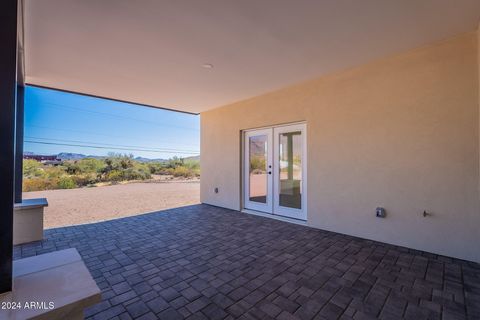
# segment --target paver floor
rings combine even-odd
[[[311,228],[206,205],[193,205],[105,222],[45,230],[45,241],[14,247],[14,258],[20,258],[72,247],[77,248],[102,291],[103,301],[86,310],[87,319],[338,319],[480,319],[480,265],[473,263],[340,234]]]

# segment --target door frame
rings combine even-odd
[[[240,176],[241,210],[248,213],[262,216],[266,216],[280,220],[293,222],[303,224],[308,220],[308,207],[307,168],[307,135],[308,129],[306,121],[296,121],[298,122],[285,123],[269,126],[264,126],[256,128],[250,128],[241,130],[240,135],[241,141],[240,164]],[[287,214],[283,215],[275,212],[275,203],[272,203],[272,211],[267,212],[248,207],[247,206],[246,200],[249,193],[247,176],[246,174],[248,166],[247,159],[247,155],[248,149],[246,144],[248,140],[246,138],[249,132],[264,130],[268,130],[273,134],[275,128],[287,127],[296,125],[302,126],[303,141],[302,160],[302,189],[304,192],[302,195],[302,212],[298,215],[293,217]],[[272,195],[272,201],[274,201],[276,191],[275,188],[275,181],[272,181],[272,189],[270,191]],[[272,155],[269,160],[272,166],[272,170],[278,170],[274,166],[273,158],[276,155]],[[277,148],[270,148],[272,153],[275,153]],[[272,140],[275,145],[275,136]],[[277,180],[273,178],[270,180]]]
[[[301,198],[301,209],[283,207],[279,205],[280,195],[279,189],[280,189],[280,178],[279,174],[273,174],[273,214],[279,215],[295,219],[307,220],[306,208],[307,202],[307,185],[306,180],[307,174],[306,151],[307,147],[306,142],[307,142],[306,137],[307,132],[306,127],[306,122],[301,124],[295,124],[273,127],[273,147],[274,145],[273,154],[274,152],[273,159],[279,159],[279,134],[283,132],[301,131],[302,147],[301,169],[302,174],[301,185],[300,187],[302,191]],[[274,168],[275,172],[279,173],[279,168]]]
[[[272,130],[268,129],[260,129],[256,130],[251,130],[245,131],[243,135],[244,139],[243,146],[244,153],[243,154],[243,179],[244,183],[243,194],[243,200],[244,208],[252,210],[260,211],[265,213],[272,214],[273,202],[273,185],[272,180],[269,176],[273,166],[273,150],[272,146],[268,146],[272,143]],[[262,203],[249,200],[250,188],[249,173],[248,175],[250,162],[249,148],[247,145],[249,142],[249,137],[254,136],[258,136],[261,135],[267,135],[267,166],[271,166],[267,170],[267,188],[266,203]]]

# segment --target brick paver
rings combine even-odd
[[[460,260],[264,218],[206,205],[194,205],[105,222],[45,230],[45,241],[14,247],[15,259],[72,247],[77,248],[102,292],[103,302],[86,310],[87,319],[294,319],[480,319],[480,265]]]

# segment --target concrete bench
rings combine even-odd
[[[70,319],[75,320],[84,318],[84,309],[101,301],[101,294],[99,289],[82,260],[76,249],[68,249],[22,259],[14,261],[13,268],[13,291],[0,296],[0,319],[18,320],[23,319]]]
[[[43,226],[44,208],[49,205],[46,198],[39,198],[37,199],[25,199],[20,203],[15,204],[14,209],[14,218],[13,241],[14,245],[26,243],[35,241],[39,241],[43,239]]]

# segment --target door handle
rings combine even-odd
[[[267,173],[271,175],[273,173],[271,171],[267,171],[269,172]]]

